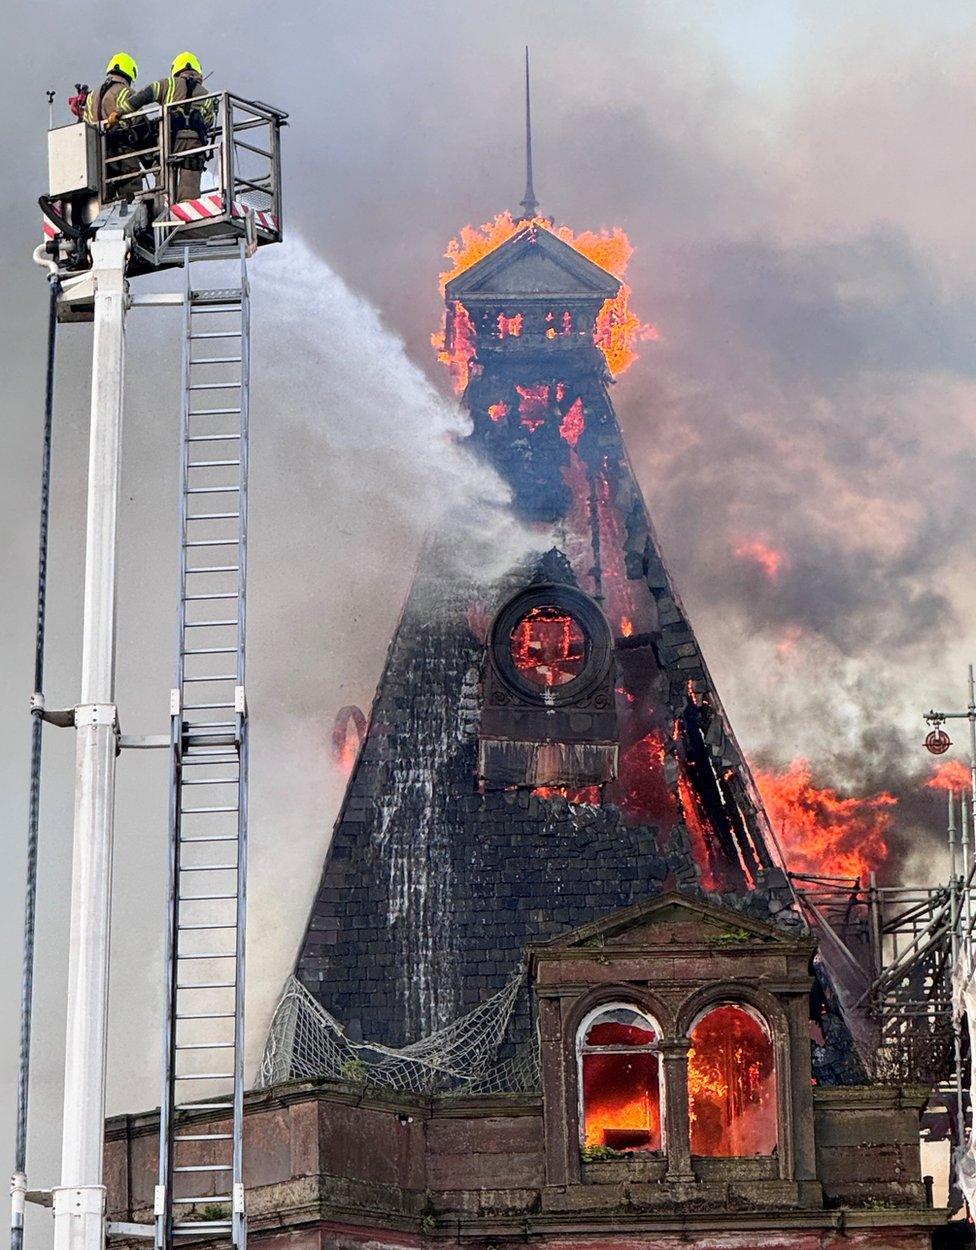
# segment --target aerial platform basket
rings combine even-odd
[[[287,120],[286,112],[224,91],[192,98],[194,113],[212,109],[214,116],[207,135],[191,148],[174,142],[186,109],[186,102],[149,106],[109,129],[79,123],[49,131],[49,194],[41,198],[47,249],[65,270],[87,268],[86,240],[103,208],[127,199],[144,220],[133,239],[129,275],[182,265],[186,259],[237,257],[242,240],[248,253],[282,238],[280,130]],[[199,195],[180,198],[180,177],[187,160],[204,165]]]

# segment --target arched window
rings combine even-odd
[[[775,1154],[778,1136],[776,1083],[772,1039],[767,1024],[750,1008],[740,1004],[723,1003],[706,1010],[692,1030],[688,1066],[689,1105],[691,1126],[691,1154],[721,1158]]]
[[[581,1024],[578,1036],[581,1144],[587,1148],[601,1147],[622,1151],[660,1151],[662,1141],[659,1061],[655,1045],[660,1036],[660,1029],[649,1016],[631,1005],[615,1003],[601,1007],[590,1013]]]

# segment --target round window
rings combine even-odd
[[[533,607],[519,619],[510,635],[510,654],[514,667],[523,680],[540,689],[564,685],[576,679],[583,672],[587,656],[587,644],[586,635],[580,623],[568,610],[549,604]]]
[[[575,587],[562,584],[543,583],[531,586],[503,604],[490,628],[489,643],[493,666],[505,685],[523,701],[546,706],[569,705],[589,696],[606,679],[612,660],[612,639],[609,626],[597,603]]]

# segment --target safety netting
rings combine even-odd
[[[261,1067],[260,1086],[265,1087],[289,1081],[325,1079],[422,1094],[536,1093],[540,1087],[538,1049],[532,1040],[506,1053],[505,1038],[515,1005],[525,982],[525,971],[519,968],[500,991],[446,1027],[400,1049],[369,1042],[351,1041],[340,1024],[295,977],[289,977],[274,1013]]]

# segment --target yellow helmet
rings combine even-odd
[[[121,73],[133,81],[138,77],[138,65],[132,56],[124,52],[118,52],[110,59],[106,69],[106,73],[117,72]]]
[[[175,75],[182,70],[189,68],[194,70],[198,74],[202,76],[202,66],[197,56],[191,52],[185,51],[177,55],[172,62],[171,73]]]

